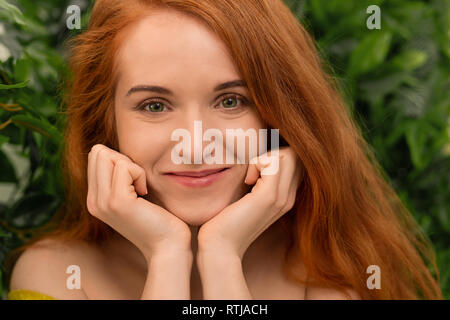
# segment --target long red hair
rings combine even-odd
[[[86,206],[87,188],[87,156],[93,144],[101,143],[118,151],[112,104],[117,76],[114,67],[114,61],[124,28],[148,14],[154,8],[177,10],[201,20],[225,43],[241,75],[248,85],[249,93],[263,119],[273,128],[278,128],[282,138],[297,153],[305,168],[305,175],[298,190],[296,205],[281,220],[291,235],[291,244],[286,254],[284,267],[293,280],[308,286],[328,287],[344,291],[349,288],[356,291],[362,299],[442,299],[435,256],[429,241],[394,191],[370,148],[363,138],[359,127],[343,102],[338,85],[326,71],[328,67],[320,57],[311,38],[286,5],[280,0],[236,1],[228,0],[98,0],[94,6],[88,29],[70,41],[69,67],[72,72],[66,103],[67,121],[62,165],[66,188],[65,202],[50,224],[17,251],[23,251],[40,239],[51,237],[67,240],[81,239],[96,242],[106,239],[115,231],[89,213]],[[381,289],[368,289],[366,268],[371,265],[378,265],[381,271]],[[307,279],[300,270],[300,260],[305,264]],[[432,265],[436,279],[429,269]]]

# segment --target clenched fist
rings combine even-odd
[[[174,215],[163,208],[140,197],[147,194],[147,184],[145,171],[128,157],[101,144],[93,145],[88,157],[88,184],[87,207],[90,213],[110,226],[136,246],[148,260],[153,254],[172,252],[191,252],[191,234],[188,225]]]

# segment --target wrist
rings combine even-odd
[[[160,249],[162,250],[154,251],[150,256],[146,257],[147,261],[149,267],[153,265],[154,266],[159,265],[157,266],[166,265],[187,265],[192,266],[193,261],[194,259],[192,251],[181,251],[166,249],[168,250]]]
[[[246,282],[242,262],[238,255],[211,251],[200,251],[197,253],[196,260],[200,277],[202,282],[203,296],[205,300],[217,300],[228,299],[235,300],[248,300],[253,299]]]
[[[236,259],[242,260],[242,257],[238,251],[238,249],[230,246],[223,242],[214,242],[210,241],[212,242],[202,243],[199,242],[198,247],[197,256],[201,255],[208,259],[214,259],[218,260],[226,258],[227,259]]]
[[[178,245],[172,244],[174,245],[159,245],[153,247],[144,254],[144,256],[148,263],[152,259],[159,258],[164,259],[168,259],[172,257],[177,258],[189,258],[193,259],[193,254],[191,248],[186,246]]]
[[[171,241],[163,240],[165,241],[160,241],[156,243],[154,241],[150,241],[144,242],[144,246],[139,247],[139,249],[148,262],[151,258],[156,255],[187,255],[192,254],[191,246],[185,241]]]
[[[232,266],[242,267],[242,261],[240,257],[236,254],[229,251],[212,250],[208,250],[202,249],[204,250],[198,250],[195,258],[198,267],[199,273],[202,273],[205,269],[209,269],[211,267],[216,270],[222,268],[226,269]]]
[[[192,252],[186,251],[176,251],[168,249],[154,252],[152,256],[147,261],[147,277],[143,295],[147,299],[155,300],[167,299],[186,300],[190,299],[190,286],[189,286],[193,260],[192,256]]]

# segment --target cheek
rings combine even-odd
[[[168,140],[163,131],[159,126],[154,125],[131,119],[121,118],[117,123],[117,129],[119,144],[119,149],[121,153],[129,157],[137,164],[146,169],[149,169],[165,151],[168,146]]]
[[[229,121],[222,123],[220,129],[223,134],[223,138],[224,148],[228,148],[228,151],[241,159],[242,163],[248,164],[250,158],[256,157],[260,151],[260,138],[270,139],[270,133],[268,130],[264,136],[264,132],[259,131],[267,128],[257,112],[248,114],[243,117],[232,120],[234,121]],[[235,137],[233,144],[232,139],[228,142],[227,141],[226,129],[233,130],[238,135],[239,143]],[[238,153],[238,144],[243,142],[245,140],[245,154]],[[254,135],[256,139],[255,143],[250,146],[250,137]],[[237,133],[240,128],[242,135]]]

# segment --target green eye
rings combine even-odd
[[[237,101],[238,99],[234,97],[229,97],[222,100],[222,104],[224,107],[225,108],[233,108],[237,105]]]
[[[163,112],[165,107],[163,106],[165,105],[160,102],[154,102],[152,103],[148,103],[144,106],[147,107],[147,105],[151,113],[152,112],[156,113],[159,112]]]

